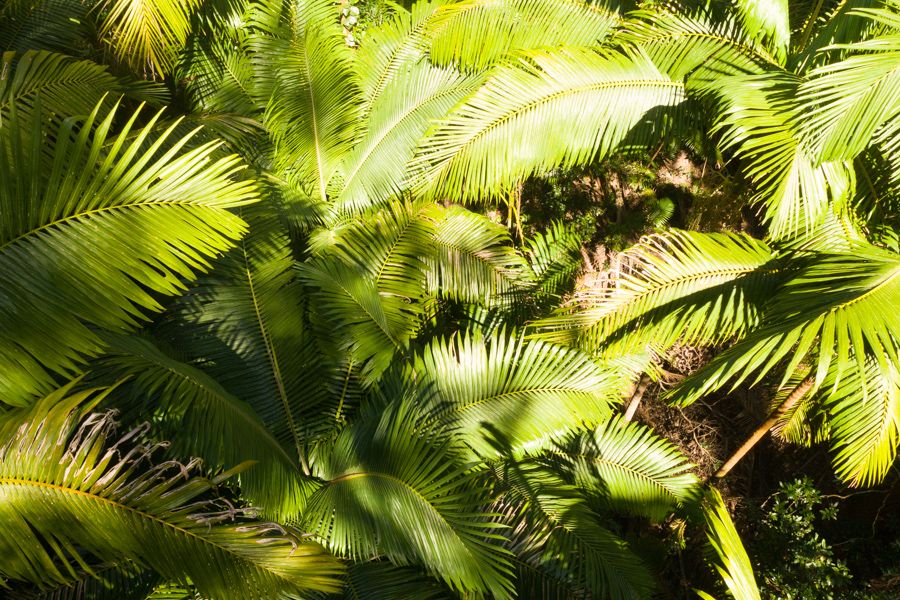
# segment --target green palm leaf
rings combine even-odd
[[[690,470],[692,466],[678,448],[643,425],[612,418],[589,431],[574,434],[554,451],[553,455],[563,461],[565,469],[571,473],[577,487],[597,495],[612,508],[662,521],[673,509],[697,498],[699,480]]]
[[[244,223],[227,209],[253,201],[257,195],[251,181],[234,182],[230,176],[240,168],[236,156],[210,161],[218,143],[208,143],[191,150],[183,150],[190,137],[176,141],[165,151],[172,129],[160,132],[154,127],[158,114],[141,130],[133,129],[139,113],[132,115],[116,139],[109,134],[116,111],[112,110],[99,121],[96,110],[84,121],[67,120],[46,141],[37,121],[27,125],[14,119],[0,128],[0,177],[5,183],[0,190],[0,316],[8,326],[0,349],[0,367],[5,373],[0,386],[4,403],[28,404],[28,395],[48,389],[51,372],[67,374],[77,368],[85,355],[96,354],[103,344],[87,325],[119,331],[134,327],[145,318],[144,311],[159,311],[158,294],[174,295],[184,288],[183,282],[209,267],[209,260],[229,248],[244,231]],[[49,156],[47,164],[39,158],[42,148]]]
[[[781,64],[785,63],[790,46],[789,0],[734,0],[733,5],[745,31],[754,39],[767,45]]]
[[[900,14],[887,11],[859,11],[859,13],[876,16],[893,17],[894,29],[891,35],[883,35],[849,45],[853,53],[842,61],[820,66],[810,73],[809,80],[803,83],[798,90],[799,100],[805,107],[801,115],[801,126],[821,160],[830,161],[853,158],[864,150],[879,127],[897,116],[900,111],[900,99],[895,92],[900,85]]]
[[[344,600],[450,600],[454,597],[451,591],[435,580],[410,567],[397,567],[385,562],[369,562],[350,565],[343,596]]]
[[[302,476],[296,456],[292,456],[267,429],[250,406],[232,395],[204,372],[171,358],[145,338],[104,335],[110,346],[105,357],[92,367],[95,372],[111,373],[116,378],[129,377],[127,385],[139,401],[150,402],[163,412],[168,436],[179,455],[199,456],[212,468],[223,468],[246,462],[254,464],[239,475],[242,496],[281,522],[296,520],[316,484]]]
[[[524,343],[521,337],[500,333],[487,340],[473,335],[432,342],[415,361],[416,379],[430,392],[423,400],[434,418],[457,432],[475,454],[491,457],[497,453],[490,439],[498,434],[509,441],[515,452],[550,446],[552,438],[585,424],[592,425],[608,417],[619,392],[616,379],[603,371],[578,351],[540,342]]]
[[[854,370],[843,376],[835,389],[825,398],[824,407],[828,412],[832,446],[835,451],[833,463],[840,478],[853,486],[864,486],[876,484],[883,480],[895,461],[900,440],[900,378],[897,373],[896,363],[884,369],[870,359],[862,371]],[[832,381],[833,375],[825,381],[826,388]]]
[[[578,0],[464,0],[443,4],[425,24],[429,45],[429,59],[439,66],[455,65],[467,72],[483,70],[508,53],[545,47],[594,45],[604,38],[620,20],[619,14],[602,3],[591,4]]]
[[[770,301],[763,326],[733,347],[719,355],[675,390],[672,397],[684,404],[723,386],[732,378],[736,378],[732,388],[755,373],[755,383],[790,354],[782,385],[802,361],[810,361],[815,365],[816,389],[823,383],[830,369],[834,369],[834,385],[838,385],[844,373],[861,370],[869,356],[885,371],[898,363],[898,340],[895,333],[900,330],[900,316],[894,307],[900,291],[900,257],[868,245],[857,244],[851,253],[824,253],[816,255],[800,269]]]
[[[478,474],[469,470],[456,448],[447,440],[419,424],[409,402],[395,402],[381,412],[365,414],[339,435],[330,451],[317,464],[326,483],[311,497],[306,514],[306,527],[337,554],[361,561],[382,555],[398,565],[420,565],[458,591],[464,593],[488,592],[496,598],[511,598],[510,569],[506,552],[500,546],[503,539],[497,532],[500,527],[482,508],[488,500],[485,490],[477,481]]]
[[[676,106],[682,98],[682,85],[661,74],[645,55],[638,53],[623,54],[573,48],[564,50],[528,52],[524,57],[497,68],[482,86],[424,140],[412,167],[420,187],[435,195],[445,195],[461,201],[472,201],[498,194],[532,173],[589,162],[608,153],[632,136],[631,144],[642,145],[649,141],[645,119],[648,111]]]
[[[443,116],[474,88],[478,79],[462,76],[454,70],[433,67],[424,61],[399,70],[372,103],[368,115],[366,132],[350,154],[344,159],[342,188],[337,203],[337,209],[359,209],[379,203],[398,192],[406,175],[406,163],[412,159],[420,139],[435,119]]]
[[[688,344],[716,344],[736,335],[746,334],[760,322],[762,306],[782,278],[772,250],[764,243],[744,235],[672,231],[650,236],[625,252],[624,261],[629,267],[616,284],[585,296],[578,307],[535,323],[536,337],[579,347],[594,353],[608,354],[623,349],[638,350],[648,345],[663,352],[680,340]],[[611,343],[614,350],[601,350]]]
[[[506,511],[513,530],[510,548],[517,554],[520,578],[517,583],[520,597],[547,597],[548,588],[568,591],[564,597],[578,597],[577,591],[585,589],[598,597],[620,599],[649,598],[653,590],[652,577],[648,569],[623,540],[603,526],[599,516],[592,512],[576,487],[566,484],[550,469],[536,460],[527,459],[502,465],[495,470],[505,490],[503,500],[509,507]],[[540,583],[540,588],[529,587]]]
[[[214,487],[214,482],[191,475],[191,467],[171,462],[148,464],[155,449],[141,446],[138,429],[115,441],[112,414],[86,414],[109,391],[87,391],[72,395],[70,385],[44,398],[18,420],[6,420],[0,434],[0,510],[6,533],[0,540],[0,553],[5,557],[0,575],[41,585],[68,582],[76,568],[83,566],[82,551],[103,560],[134,560],[174,579],[189,577],[202,593],[223,598],[271,597],[315,591],[337,591],[342,567],[316,545],[303,541],[278,526],[240,518],[236,524],[225,523],[243,513],[224,504],[203,499],[203,495]]]
[[[760,595],[754,576],[752,566],[735,527],[718,491],[711,487],[706,494],[704,509],[704,516],[707,527],[707,537],[713,560],[713,565],[722,578],[728,589],[735,600],[760,600]]]

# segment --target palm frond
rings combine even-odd
[[[504,491],[501,505],[506,507],[507,520],[513,528],[510,548],[516,555],[521,580],[517,582],[520,597],[547,597],[548,588],[566,592],[564,598],[583,597],[585,591],[598,597],[618,599],[649,598],[653,588],[652,577],[646,566],[625,542],[604,526],[599,516],[590,509],[576,487],[565,483],[553,470],[539,460],[529,458],[504,464],[494,469]],[[538,583],[542,586],[536,589],[530,587]]]
[[[67,120],[46,140],[37,120],[28,127],[13,118],[0,129],[0,239],[0,317],[7,326],[0,349],[0,367],[5,373],[0,386],[4,403],[27,404],[29,394],[47,390],[51,373],[70,374],[86,355],[97,354],[103,344],[87,325],[118,331],[132,328],[145,319],[145,311],[160,311],[159,296],[177,294],[196,273],[210,268],[209,260],[228,249],[244,232],[244,222],[227,210],[256,199],[254,183],[230,178],[241,166],[234,155],[213,161],[209,157],[218,144],[208,143],[188,151],[181,150],[190,137],[175,141],[166,151],[172,128],[161,132],[154,127],[158,114],[142,130],[134,127],[140,113],[133,114],[115,139],[109,135],[116,109],[99,118],[99,105],[86,120]],[[38,158],[42,151],[49,156],[49,164]],[[157,140],[144,145],[151,134]]]
[[[717,18],[706,11],[687,12],[662,6],[651,10],[638,10],[631,13],[615,39],[640,46],[652,60],[658,69],[676,81],[708,82],[724,75],[758,74],[777,67],[777,61],[759,42],[748,35],[738,22],[731,18]]]
[[[546,231],[536,234],[526,242],[525,254],[535,278],[532,294],[539,303],[558,300],[573,282],[573,278],[581,263],[580,251],[583,240],[573,227],[560,221],[551,222]]]
[[[500,332],[488,340],[473,335],[432,342],[415,361],[414,368],[423,386],[429,386],[429,397],[423,399],[428,411],[444,425],[454,428],[475,454],[492,457],[497,451],[490,439],[498,435],[509,441],[515,451],[531,451],[552,444],[552,439],[584,424],[592,426],[609,416],[618,394],[617,381],[593,364],[588,357],[578,351],[540,342],[524,343],[520,336]]]
[[[851,55],[841,61],[821,66],[813,70],[798,91],[798,100],[803,106],[800,118],[800,126],[821,161],[850,159],[858,155],[868,146],[879,127],[897,116],[900,111],[900,99],[896,93],[900,85],[900,15],[883,11],[897,20],[898,24],[892,35],[881,35],[862,42],[853,42]]]
[[[440,66],[455,66],[467,72],[476,72],[486,68],[508,53],[546,47],[569,46],[590,46],[596,44],[606,36],[620,20],[619,14],[604,3],[591,4],[580,0],[465,0],[443,4],[425,25],[428,38],[430,60]]]
[[[677,507],[696,498],[699,490],[699,480],[689,469],[693,467],[679,449],[644,425],[628,422],[616,417],[601,423],[594,430],[574,433],[553,451],[552,455],[563,462],[563,468],[571,474],[577,487],[595,495],[612,508],[658,520],[662,520]]]
[[[900,383],[896,363],[884,367],[869,359],[862,371],[855,369],[842,377],[838,385],[824,400],[824,408],[828,411],[832,446],[835,452],[833,462],[838,476],[852,486],[865,486],[877,484],[882,481],[896,459],[900,438]],[[825,388],[830,382],[833,376],[826,379]]]
[[[83,24],[86,20],[88,8],[85,4],[76,0],[44,0],[31,2],[6,1],[0,9],[0,49],[22,52],[29,50],[45,50],[57,52],[71,52],[72,48],[77,46],[87,33],[87,29]]]
[[[507,229],[484,216],[470,211],[460,206],[451,206],[445,210],[436,225],[435,238],[435,252],[428,259],[427,289],[439,296],[465,302],[489,305],[503,303],[514,291],[524,289],[532,283],[532,275],[524,258],[515,251]]]
[[[406,165],[413,157],[419,141],[435,120],[445,115],[476,86],[477,78],[464,77],[454,70],[434,67],[424,61],[398,70],[371,104],[365,133],[344,161],[341,192],[336,205],[336,210],[356,210],[381,203],[399,192],[406,174]]]
[[[604,346],[624,340],[614,348],[639,349],[649,346],[663,352],[680,340],[687,344],[716,344],[734,336],[748,333],[760,322],[762,306],[782,278],[774,253],[765,243],[741,234],[673,231],[649,236],[625,252],[625,263],[631,266],[615,285],[584,297],[581,305],[535,323],[536,337],[581,348],[599,354]]]
[[[241,518],[243,512],[218,501],[204,500],[204,495],[215,487],[213,481],[192,475],[192,466],[169,462],[152,465],[153,447],[141,446],[140,428],[117,439],[111,413],[87,413],[108,391],[90,390],[73,394],[70,385],[49,395],[15,421],[7,421],[0,434],[0,510],[6,534],[0,538],[0,552],[5,557],[0,570],[5,577],[46,585],[67,582],[84,563],[82,552],[102,560],[133,560],[175,580],[189,577],[204,594],[224,598],[272,597],[286,590],[296,594],[312,591],[338,591],[341,565],[316,545],[305,541],[276,525]]]
[[[119,59],[130,64],[138,70],[147,70],[159,76],[169,73],[174,64],[177,51],[183,46],[189,32],[191,15],[200,4],[200,0],[105,0],[98,6],[103,18],[100,33],[112,47],[114,52]]]
[[[734,0],[733,5],[746,33],[754,39],[766,45],[782,65],[786,61],[790,45],[789,0]]]
[[[450,600],[454,597],[451,591],[432,578],[411,567],[397,567],[385,562],[373,562],[352,564],[349,568],[343,598],[347,600]]]
[[[426,138],[411,166],[419,187],[435,196],[446,196],[459,201],[474,201],[499,194],[532,173],[589,162],[605,155],[625,142],[638,146],[649,144],[654,119],[647,115],[649,111],[670,109],[682,100],[683,85],[660,73],[647,57],[639,53],[626,54],[572,48],[563,50],[529,52],[523,57],[497,68],[481,87]]]
[[[853,191],[854,176],[851,163],[844,161],[820,162],[795,124],[803,115],[795,100],[799,80],[793,75],[773,73],[760,76],[740,76],[723,78],[707,87],[716,93],[722,101],[721,114],[716,130],[722,132],[722,146],[732,150],[743,161],[745,174],[753,183],[758,193],[756,198],[766,204],[765,220],[769,223],[770,236],[775,239],[784,239],[804,232],[809,233],[820,223],[831,204],[848,200]]]
[[[118,336],[107,335],[103,338],[110,344],[106,356],[91,367],[95,373],[107,373],[118,379],[129,377],[126,387],[141,401],[159,407],[164,415],[163,428],[178,455],[199,456],[212,468],[226,468],[245,462],[253,462],[252,466],[239,474],[242,496],[276,520],[283,522],[296,520],[308,497],[316,487],[313,481],[302,476],[296,456],[289,453],[265,426],[250,406],[232,395],[205,373],[168,356],[146,338]]]
[[[331,399],[320,378],[322,370],[320,350],[304,315],[307,298],[296,276],[289,236],[270,194],[262,203],[241,210],[250,225],[250,234],[217,263],[213,271],[201,279],[172,308],[170,322],[162,335],[173,345],[189,350],[188,360],[209,374],[233,395],[250,405],[283,447],[289,448],[294,460],[302,460],[306,440],[320,432],[331,406]]]
[[[755,579],[751,563],[742,542],[717,490],[711,488],[706,492],[704,515],[707,527],[707,537],[715,569],[720,575],[735,600],[760,600],[760,595]]]
[[[817,389],[825,380],[830,368],[834,368],[833,385],[838,385],[844,373],[862,370],[868,356],[884,369],[898,363],[898,341],[896,332],[900,330],[900,315],[895,309],[896,299],[900,293],[900,258],[895,254],[862,244],[856,244],[852,252],[817,254],[795,273],[770,301],[763,326],[736,345],[716,357],[706,366],[683,382],[672,395],[678,402],[687,403],[725,385],[734,377],[732,388],[755,373],[754,383],[759,381],[790,354],[782,385],[803,360],[814,365]]]
[[[339,435],[327,456],[317,463],[325,482],[310,500],[306,513],[306,527],[336,553],[359,561],[384,556],[397,565],[419,565],[461,593],[489,593],[498,598],[511,598],[510,569],[507,552],[502,549],[501,527],[481,508],[488,500],[486,490],[476,482],[478,474],[469,470],[456,448],[446,439],[421,425],[409,402],[396,401],[381,411],[365,414]]]

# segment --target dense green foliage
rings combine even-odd
[[[713,593],[745,599],[839,593],[850,572],[812,532],[816,494],[804,484],[780,491],[748,554],[722,496],[679,444],[633,416],[648,381],[665,387],[665,399],[679,408],[717,400],[738,388],[772,395],[774,433],[790,443],[823,448],[841,485],[868,488],[895,477],[900,425],[900,11],[897,0],[584,3],[579,0],[423,0],[412,5],[292,0],[5,0],[0,15],[0,584],[10,598],[643,598]],[[659,154],[703,165],[696,190],[657,185]],[[596,286],[577,278],[589,249],[599,241],[617,254]],[[685,347],[714,349],[711,359],[677,383],[668,371],[675,351]],[[666,561],[705,548],[704,569],[672,583]],[[777,567],[754,558],[793,536],[806,538],[782,549],[794,561]],[[731,226],[690,217],[721,202]],[[733,226],[744,209],[754,226]],[[720,182],[706,184],[707,164]]]

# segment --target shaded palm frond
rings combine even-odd
[[[459,206],[451,206],[444,211],[435,227],[435,250],[428,260],[427,289],[438,296],[471,303],[481,303],[487,306],[511,300],[514,292],[523,290],[532,284],[532,275],[524,258],[515,251],[507,229],[484,216]]]
[[[306,527],[337,554],[359,560],[382,556],[399,565],[418,565],[462,593],[489,593],[498,598],[510,598],[512,585],[508,554],[502,547],[501,526],[482,508],[487,502],[487,492],[448,439],[422,426],[409,401],[396,401],[380,411],[364,414],[352,425],[340,433],[328,454],[318,464],[325,482],[310,500],[306,513]]]
[[[507,506],[505,519],[512,527],[510,549],[516,554],[519,573],[525,576],[525,580],[517,582],[520,597],[548,597],[547,589],[556,590],[566,598],[581,597],[578,591],[586,591],[599,597],[615,599],[649,598],[653,589],[652,577],[647,567],[625,542],[604,526],[599,516],[590,509],[577,488],[564,482],[553,470],[539,460],[529,459],[504,463],[494,469],[503,489],[503,504]]]
[[[434,579],[411,567],[397,567],[385,562],[373,562],[352,564],[349,568],[343,598],[349,600],[450,600],[455,597],[451,591]]]
[[[584,163],[602,157],[622,145],[645,146],[654,137],[653,128],[660,120],[648,115],[650,111],[671,111],[683,98],[683,85],[660,73],[646,55],[571,48],[566,50],[537,51],[497,68],[482,86],[436,127],[423,142],[411,168],[418,186],[430,194],[465,202],[498,195],[532,173]]]
[[[137,337],[111,336],[107,334],[103,337],[110,344],[106,356],[91,367],[94,372],[108,374],[115,378],[128,377],[127,387],[137,400],[159,408],[164,414],[163,426],[178,455],[199,456],[212,468],[226,468],[245,462],[253,462],[252,466],[239,474],[242,496],[276,520],[283,522],[296,520],[308,497],[315,489],[315,483],[301,474],[296,455],[286,450],[268,430],[250,406],[232,395],[205,373],[168,356],[147,339]]]
[[[204,495],[215,488],[215,482],[193,475],[191,466],[168,461],[153,465],[154,448],[141,445],[140,428],[116,439],[112,413],[87,413],[109,390],[71,393],[71,385],[50,394],[16,420],[5,420],[0,436],[0,508],[6,534],[0,540],[0,550],[5,558],[0,570],[5,577],[49,585],[67,582],[76,570],[85,566],[82,553],[107,561],[133,560],[175,580],[189,577],[202,593],[223,598],[272,597],[287,590],[297,594],[312,591],[338,591],[342,566],[317,545],[305,541],[276,525],[247,519],[244,512],[220,501],[204,500]]]
[[[83,24],[86,19],[88,8],[85,4],[77,0],[41,0],[43,1],[23,2],[14,1],[6,2],[0,9],[0,49],[21,52],[32,50],[46,50],[56,52],[70,53],[87,34],[87,29]]]
[[[0,353],[4,375],[0,384],[4,403],[28,404],[28,395],[48,388],[50,373],[71,374],[87,355],[98,353],[103,344],[87,325],[119,331],[134,327],[146,319],[145,312],[162,310],[158,297],[183,291],[184,283],[210,267],[210,260],[225,251],[245,232],[244,222],[227,210],[256,200],[255,184],[231,179],[241,164],[236,156],[210,160],[218,144],[209,142],[189,151],[182,150],[191,137],[170,141],[172,127],[162,132],[155,128],[158,113],[143,130],[134,127],[141,111],[132,114],[116,138],[109,135],[116,109],[101,116],[99,105],[86,120],[65,120],[46,140],[38,122],[10,120],[0,130],[0,245],[0,315],[6,327]],[[49,162],[38,159],[42,151]],[[151,135],[156,141],[144,144]]]

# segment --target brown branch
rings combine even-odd
[[[718,471],[714,474],[714,478],[720,479],[726,476],[733,468],[759,441],[813,386],[815,382],[815,377],[811,375],[804,379],[789,395],[732,455]]]

